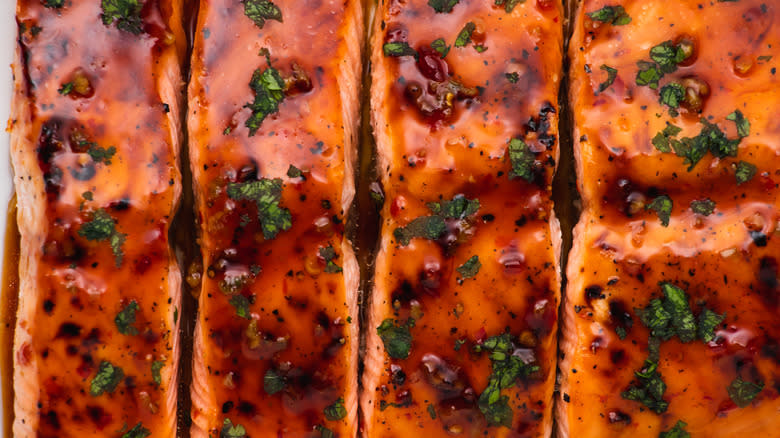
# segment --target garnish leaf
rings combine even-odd
[[[411,48],[407,42],[390,42],[383,45],[383,52],[385,56],[399,57],[406,56],[412,56],[417,57],[417,52],[412,48]]]
[[[446,232],[447,227],[443,217],[436,215],[416,218],[404,227],[399,227],[394,230],[393,234],[395,238],[403,247],[410,243],[412,238],[418,237],[433,240],[440,238]]]
[[[113,392],[124,377],[123,370],[107,361],[102,361],[99,365],[96,376],[92,380],[90,386],[90,394],[95,397],[102,395],[104,393],[113,393]]]
[[[466,198],[462,195],[457,195],[450,201],[435,202],[429,203],[427,206],[432,212],[445,218],[452,219],[463,219],[474,214],[478,211],[480,204],[478,199],[470,199]]]
[[[428,0],[428,5],[432,7],[437,13],[447,13],[451,12],[454,6],[458,4],[460,0]]]
[[[332,245],[329,244],[327,247],[320,248],[319,254],[326,262],[326,266],[324,270],[327,273],[338,273],[343,272],[342,267],[338,266],[334,261],[337,257],[335,250]]]
[[[657,89],[659,80],[663,77],[663,74],[655,63],[644,61],[638,61],[637,66],[638,64],[639,69],[636,76],[636,84],[642,86],[648,86],[653,89]]]
[[[756,383],[743,380],[739,377],[736,377],[731,383],[727,389],[730,398],[738,407],[742,408],[747,407],[764,388],[764,383],[760,382]]]
[[[468,279],[476,276],[482,266],[480,261],[478,255],[474,255],[455,270],[461,275],[462,279]]]
[[[666,389],[666,385],[657,369],[658,365],[657,360],[653,360],[649,357],[645,362],[643,368],[635,372],[635,383],[629,386],[625,391],[621,393],[621,397],[625,399],[639,402],[657,414],[662,414],[668,409],[668,402],[662,399]]]
[[[525,0],[495,0],[494,4],[498,6],[504,6],[506,12],[509,13],[519,4],[525,3]]]
[[[698,331],[697,329],[698,337],[704,342],[711,342],[715,337],[714,332],[715,328],[722,323],[725,318],[726,314],[718,314],[708,308],[704,308],[698,316]]]
[[[253,21],[258,28],[263,29],[266,20],[275,20],[282,23],[282,13],[279,7],[269,0],[244,0],[244,14]]]
[[[666,195],[660,195],[652,200],[652,201],[645,206],[645,210],[652,210],[656,212],[661,222],[664,227],[668,226],[670,219],[673,206],[673,202],[671,198]]]
[[[117,151],[116,147],[112,146],[108,148],[104,148],[99,146],[99,145],[92,143],[87,151],[87,152],[95,163],[103,163],[107,165],[111,165],[111,159],[113,158]]]
[[[690,203],[690,207],[693,212],[700,215],[704,216],[708,216],[712,214],[716,206],[715,202],[708,198],[700,200],[695,200]]]
[[[263,70],[259,69],[255,70],[249,84],[250,88],[254,91],[255,95],[254,101],[245,105],[245,107],[251,109],[252,113],[245,123],[245,127],[249,128],[249,137],[254,136],[264,120],[267,116],[278,112],[279,106],[284,99],[284,81],[278,71],[269,65],[269,67]]]
[[[739,161],[736,166],[735,178],[738,186],[749,181],[754,177],[757,172],[757,168],[754,164],[743,161]]]
[[[138,334],[138,330],[133,325],[136,320],[136,313],[139,308],[138,304],[134,299],[124,307],[115,317],[115,323],[119,332],[124,335],[128,335],[133,336]]]
[[[736,124],[738,134],[741,139],[750,135],[750,130],[751,126],[750,122],[746,119],[740,110],[736,110],[729,114],[725,119],[732,121]]]
[[[238,424],[234,425],[230,419],[226,418],[223,423],[223,426],[220,432],[220,438],[246,438],[246,430],[242,425]]]
[[[607,72],[607,79],[599,85],[598,89],[598,93],[602,92],[609,88],[614,82],[617,77],[618,70],[609,66],[605,64],[601,64],[600,69]]]
[[[660,151],[666,153],[671,152],[671,138],[676,136],[683,130],[680,128],[667,122],[667,126],[652,139],[652,144]]]
[[[154,383],[159,386],[161,383],[161,370],[164,365],[164,362],[160,361],[153,361],[151,365],[151,369],[152,377]]]
[[[78,231],[79,235],[91,241],[104,241],[108,240],[115,258],[115,263],[116,267],[120,267],[124,258],[123,245],[125,241],[126,235],[117,231],[115,225],[115,221],[104,209],[100,209],[94,212],[94,213],[91,221],[82,224]]]
[[[332,404],[324,408],[324,414],[326,419],[330,421],[337,421],[342,419],[346,417],[347,413],[346,409],[344,405],[344,399],[340,397]]]
[[[524,141],[516,138],[512,138],[509,143],[508,149],[509,157],[511,162],[512,168],[509,173],[509,178],[512,179],[518,177],[530,182],[534,181],[534,171],[535,155]]]
[[[132,428],[121,436],[121,438],[145,438],[151,435],[151,433],[148,429],[144,428],[141,422],[139,422]]]
[[[396,325],[392,319],[385,319],[377,329],[377,333],[383,342],[385,349],[390,357],[396,359],[407,359],[411,350],[412,340],[409,323],[402,325]],[[413,325],[413,320],[411,324]]]
[[[632,20],[623,7],[624,6],[605,6],[598,10],[587,14],[592,20],[615,25],[628,25]]]
[[[662,73],[666,74],[671,73],[677,70],[677,65],[685,60],[688,57],[682,47],[674,44],[670,39],[651,48],[650,53],[650,58],[657,63]]]
[[[684,98],[685,91],[683,86],[677,83],[670,83],[660,88],[660,103],[669,107],[670,109],[670,115],[676,116],[679,114],[676,110],[680,105]]]
[[[442,59],[446,57],[449,52],[450,48],[446,43],[446,41],[442,38],[438,38],[432,42],[431,46],[435,51],[439,53]]]
[[[268,240],[273,239],[277,236],[279,232],[288,230],[292,225],[292,220],[290,210],[280,206],[282,186],[282,180],[278,178],[274,179],[261,178],[263,179],[241,183],[230,183],[227,189],[227,193],[230,198],[236,200],[248,200],[253,201],[257,204],[258,218],[260,221],[264,238]]]
[[[668,431],[662,432],[659,434],[659,438],[690,438],[690,434],[684,430],[687,425],[685,422],[678,420],[674,427]]]
[[[101,18],[104,25],[108,26],[115,22],[118,29],[138,35],[142,32],[143,24],[141,17],[141,12],[144,4],[138,0],[101,0],[101,5],[102,11]]]
[[[471,41],[471,36],[473,32],[476,28],[476,25],[472,22],[467,22],[459,33],[454,44],[456,48],[457,47],[464,47],[468,45]]]
[[[246,319],[250,319],[249,300],[243,294],[237,294],[230,297],[229,302],[234,308],[237,316]]]
[[[273,395],[285,389],[286,384],[284,379],[278,372],[273,369],[268,369],[264,375],[263,386],[265,392],[270,395]]]

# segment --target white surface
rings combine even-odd
[[[11,68],[16,40],[17,27],[15,17],[15,0],[0,0],[0,149],[3,153],[0,157],[0,208],[7,206],[13,191],[12,177],[10,163],[9,136],[6,130],[6,123],[9,118],[12,87],[12,73]],[[6,223],[6,214],[2,213],[0,217],[0,230],[5,231]],[[0,266],[2,266],[3,259],[5,252],[3,247],[4,238],[0,240]],[[3,419],[4,415],[0,415],[0,431],[4,430]],[[2,345],[0,348],[12,348],[12,345]]]

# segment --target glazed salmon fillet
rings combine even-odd
[[[487,2],[406,0],[379,3],[372,35],[371,117],[377,143],[379,170],[384,191],[383,220],[373,288],[368,304],[367,350],[364,362],[361,435],[366,437],[439,436],[543,437],[551,433],[560,278],[559,271],[560,234],[551,199],[551,185],[558,153],[558,91],[562,67],[562,5],[558,2]]]
[[[357,361],[359,341],[358,266],[345,233],[345,220],[354,195],[354,164],[359,123],[359,101],[363,20],[361,2],[256,1],[201,0],[192,59],[189,118],[190,152],[204,270],[195,335],[192,389],[192,436],[267,437],[354,437],[357,426]]]
[[[174,437],[177,399],[179,271],[168,240],[168,229],[177,206],[181,187],[177,161],[180,139],[179,119],[182,85],[179,58],[185,47],[179,1],[147,1],[143,7],[118,8],[116,2],[96,1],[19,0],[17,10],[19,36],[14,67],[15,91],[10,126],[21,241],[19,303],[14,345],[14,437]]]
[[[613,2],[592,0],[580,4],[571,41],[571,94],[578,179],[585,209],[576,230],[567,270],[569,282],[562,313],[561,382],[557,416],[560,437],[690,437],[779,436],[780,388],[780,280],[777,261],[780,254],[780,128],[774,116],[780,101],[777,68],[780,46],[780,5],[757,0],[707,2],[650,0]]]

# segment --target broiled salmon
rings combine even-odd
[[[354,164],[359,123],[359,99],[363,26],[361,1],[342,2],[201,0],[195,37],[189,98],[190,153],[204,270],[195,337],[192,389],[192,437],[354,437],[357,423],[357,359],[359,342],[358,265],[345,235],[345,223],[354,193]]]
[[[380,2],[373,27],[371,111],[378,152],[378,167],[384,191],[383,220],[373,288],[368,304],[367,350],[364,363],[361,435],[366,437],[435,436],[547,437],[551,433],[560,279],[559,270],[560,234],[551,199],[551,184],[558,154],[558,90],[562,72],[562,5],[558,1],[516,2],[424,1]]]
[[[19,36],[14,67],[15,90],[10,125],[21,243],[19,304],[14,346],[14,437],[174,437],[177,399],[179,272],[168,241],[169,224],[176,209],[181,187],[177,160],[180,140],[179,115],[182,92],[179,56],[186,46],[181,24],[181,6],[178,0],[137,2],[88,1],[19,0],[17,11]]]
[[[780,205],[778,199],[780,176],[780,128],[773,115],[780,99],[776,70],[780,53],[780,9],[776,3],[753,0],[707,2],[646,0],[642,1],[583,1],[577,13],[571,45],[571,95],[579,186],[585,209],[576,230],[567,270],[569,282],[562,317],[560,398],[556,415],[560,437],[725,437],[744,436],[778,437],[780,342],[778,255],[780,251]]]

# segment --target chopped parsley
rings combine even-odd
[[[636,78],[636,84],[642,86],[648,86],[653,89],[657,89],[659,81],[663,76],[663,74],[655,63],[640,60],[637,64],[639,68]]]
[[[431,419],[435,420],[437,418],[437,414],[434,406],[430,403],[428,403],[427,408],[427,410]]]
[[[283,376],[273,369],[268,369],[265,374],[263,381],[263,387],[265,392],[269,395],[273,395],[285,389],[286,384]]]
[[[747,407],[764,388],[764,383],[760,382],[756,383],[744,380],[739,377],[736,377],[727,388],[729,396],[736,405],[741,408]]]
[[[725,318],[726,314],[719,314],[705,307],[698,316],[698,325],[697,332],[699,339],[706,343],[712,341],[715,337],[714,330],[722,323]]]
[[[659,101],[660,103],[669,107],[669,112],[671,116],[675,117],[679,114],[677,110],[684,98],[685,90],[683,86],[677,83],[670,83],[660,88],[660,97]]]
[[[346,417],[347,413],[346,409],[344,405],[344,399],[340,397],[332,404],[324,408],[324,414],[326,419],[330,421],[337,421],[342,419]]]
[[[683,129],[667,122],[667,126],[652,139],[652,143],[655,147],[657,149],[662,152],[667,153],[672,151],[671,146],[671,142],[673,137],[677,136]]]
[[[338,257],[333,246],[329,244],[328,246],[319,249],[319,254],[326,262],[326,266],[323,272],[330,273],[340,273],[344,270],[333,261]]]
[[[659,438],[690,438],[690,434],[684,430],[687,425],[685,422],[678,420],[671,430],[659,433]]]
[[[535,154],[525,142],[517,138],[513,138],[509,141],[508,152],[512,168],[509,173],[509,178],[513,179],[518,177],[523,179],[528,182],[532,182],[534,179]]]
[[[607,72],[607,79],[599,85],[598,89],[598,93],[602,92],[609,88],[614,82],[617,77],[618,70],[607,65],[604,64],[600,66],[600,69]]]
[[[161,383],[161,370],[164,366],[164,362],[160,361],[153,361],[151,365],[151,369],[152,377],[154,383],[159,386]]]
[[[261,224],[263,235],[266,240],[274,239],[279,232],[288,230],[292,225],[292,218],[289,210],[280,206],[282,187],[282,180],[278,178],[274,179],[261,178],[263,179],[241,183],[229,183],[227,190],[227,194],[231,199],[252,201],[256,202],[258,218]]]
[[[628,25],[632,20],[625,10],[623,6],[617,5],[619,6],[605,6],[598,10],[587,14],[592,20],[615,25]]]
[[[472,34],[476,28],[476,25],[472,22],[467,22],[461,30],[457,36],[454,45],[459,48],[465,47],[471,42],[471,38]]]
[[[716,206],[715,202],[708,198],[700,200],[695,200],[690,203],[690,207],[693,212],[700,215],[704,216],[708,216],[712,214]]]
[[[738,186],[749,181],[754,177],[757,172],[757,168],[754,164],[744,161],[739,161],[736,166],[735,177]]]
[[[256,69],[253,74],[249,84],[250,88],[254,91],[255,95],[254,101],[245,105],[245,107],[251,109],[252,113],[245,123],[245,125],[249,130],[249,137],[254,136],[257,131],[267,116],[278,112],[280,103],[284,100],[284,81],[278,71],[270,65],[270,61],[266,51],[266,59],[268,66],[265,70]]]
[[[668,407],[668,402],[662,399],[666,389],[666,385],[658,369],[660,339],[650,337],[648,345],[648,357],[645,361],[643,367],[639,370],[635,372],[635,378],[633,382],[626,390],[621,393],[621,397],[628,400],[637,401],[658,414],[664,413]]]
[[[385,56],[400,57],[406,56],[410,56],[417,57],[417,52],[412,48],[411,48],[407,42],[390,42],[383,45],[383,52]]]
[[[442,59],[446,57],[449,52],[450,48],[446,43],[446,41],[442,38],[438,38],[432,42],[431,46],[435,51],[439,53]]]
[[[92,143],[86,153],[97,163],[103,163],[107,165],[111,165],[111,159],[113,158],[117,151],[116,147],[112,146],[108,148],[104,148],[94,143]]]
[[[298,178],[303,176],[302,171],[298,168],[294,166],[291,164],[288,169],[287,172],[287,176],[291,178]]]
[[[334,432],[327,428],[323,426],[319,425],[317,425],[314,429],[320,432],[320,438],[335,438],[336,436]]]
[[[412,344],[412,336],[409,328],[414,326],[414,320],[410,319],[406,324],[398,325],[391,319],[385,319],[377,329],[377,333],[383,342],[385,349],[390,357],[396,359],[404,359],[408,358]]]
[[[434,9],[438,13],[447,13],[451,12],[454,6],[458,4],[460,0],[428,0],[428,5]]]
[[[665,341],[677,335],[682,343],[693,341],[697,336],[697,329],[696,320],[688,303],[688,296],[682,289],[670,283],[662,283],[661,288],[664,295],[663,299],[658,298],[651,300],[648,306],[643,309],[636,309],[641,321],[650,330],[653,337]]]
[[[751,125],[749,121],[744,117],[743,113],[739,110],[736,110],[728,115],[727,115],[726,119],[732,121],[736,124],[738,134],[741,139],[750,135],[750,131]]]
[[[226,418],[223,423],[223,426],[220,432],[219,438],[246,438],[246,430],[242,425],[238,424],[234,425],[230,419]]]
[[[42,2],[45,7],[48,8],[58,9],[63,7],[65,3],[65,0],[43,0]]]
[[[132,428],[121,436],[121,438],[145,438],[151,435],[151,433],[148,429],[144,428],[141,422],[139,422]]]
[[[125,306],[116,316],[114,320],[118,330],[121,334],[133,336],[138,334],[138,330],[133,325],[136,321],[136,313],[139,308],[138,303],[134,300],[133,300]]]
[[[237,316],[246,319],[250,319],[249,300],[243,294],[237,294],[230,297],[229,302],[234,308]]]
[[[651,210],[655,211],[664,227],[668,227],[669,223],[673,206],[673,201],[669,196],[665,195],[660,195],[652,200],[652,201],[645,206],[645,210]]]
[[[510,73],[505,73],[505,76],[510,83],[517,83],[519,80],[519,73],[517,72],[514,72]]]
[[[494,4],[497,6],[504,6],[506,12],[509,13],[519,4],[525,3],[525,0],[495,0]]]
[[[691,171],[708,152],[718,158],[733,157],[737,155],[738,147],[742,137],[735,139],[729,139],[719,127],[703,118],[699,121],[703,126],[699,134],[692,138],[686,137],[679,140],[675,138],[681,131],[679,127],[669,124],[663,131],[656,134],[652,141],[653,145],[661,152],[669,152],[673,150],[677,156],[684,158],[684,164],[688,165],[687,171]]]
[[[279,7],[269,0],[244,0],[244,14],[253,21],[257,27],[261,29],[264,27],[266,20],[275,20],[282,23],[282,13]]]
[[[115,22],[118,29],[138,35],[143,31],[143,22],[141,18],[141,12],[144,4],[139,0],[101,0],[101,7],[103,12],[101,18],[104,25],[108,26]]]
[[[115,257],[115,263],[116,267],[120,267],[123,261],[124,253],[122,248],[126,238],[126,234],[120,233],[116,230],[116,221],[102,208],[93,213],[92,220],[81,225],[78,231],[79,235],[91,241],[109,241],[113,253]]]
[[[113,365],[109,362],[104,360],[99,365],[96,376],[92,380],[90,386],[90,394],[95,397],[102,395],[104,393],[113,393],[113,392],[124,377],[123,369]]]
[[[428,203],[428,208],[434,213],[448,219],[463,219],[476,213],[480,207],[480,203],[478,199],[469,199],[461,195],[456,195],[452,200],[448,201],[436,202]]]
[[[636,80],[637,85],[644,86],[648,86],[653,89],[657,89],[659,80],[666,74],[676,71],[678,64],[682,63],[689,55],[684,49],[682,45],[676,45],[670,40],[661,43],[651,48],[649,54],[653,62],[642,60],[637,63],[639,69],[637,73]],[[671,92],[670,89],[667,94]]]
[[[64,96],[68,95],[73,91],[74,87],[74,83],[72,82],[68,82],[63,84],[62,84],[60,88],[58,89],[58,93]]]
[[[447,227],[443,217],[435,215],[433,216],[425,216],[416,218],[404,227],[399,227],[394,230],[393,234],[398,243],[405,246],[409,244],[413,238],[423,238],[431,240],[437,240],[447,231]]]
[[[461,275],[462,279],[467,279],[472,278],[477,275],[482,265],[479,259],[478,255],[474,255],[455,270]]]

